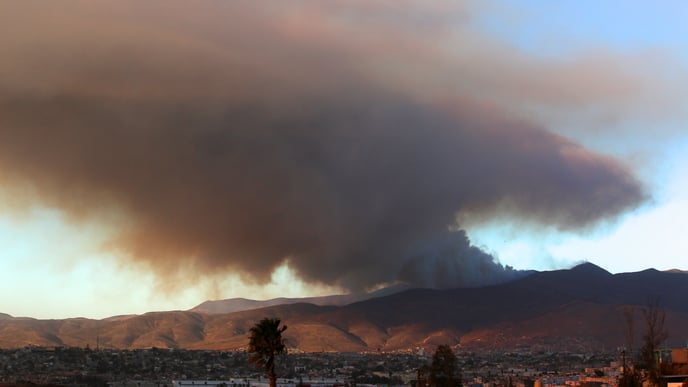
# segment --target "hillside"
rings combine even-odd
[[[79,319],[45,320],[6,317],[0,320],[0,347],[43,346],[92,346],[126,348],[240,349],[246,345],[249,328],[263,316],[280,317],[290,328],[285,332],[290,348],[305,351],[339,351],[398,350],[442,344],[460,345],[469,349],[480,349],[528,347],[534,350],[595,350],[612,349],[625,344],[622,312],[628,306],[635,306],[637,335],[642,332],[641,309],[651,297],[659,297],[666,312],[671,345],[684,345],[688,336],[688,303],[684,301],[688,290],[688,274],[679,272],[661,272],[654,270],[613,275],[591,264],[584,264],[573,269],[537,273],[510,283],[480,288],[463,288],[446,290],[414,289],[340,306],[320,306],[307,303],[294,303],[224,314],[201,313],[193,311],[160,312],[100,320]]]
[[[278,298],[266,300],[254,300],[242,298],[235,298],[220,300],[214,300],[206,301],[191,309],[190,312],[195,312],[213,314],[224,314],[256,309],[280,305],[300,303],[307,303],[315,305],[324,306],[332,305],[337,306],[341,306],[365,300],[389,295],[410,289],[407,285],[396,285],[369,293],[351,294],[298,298]]]

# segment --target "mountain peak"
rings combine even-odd
[[[584,262],[570,269],[572,272],[583,273],[589,275],[611,275],[611,273],[600,267],[590,262]]]

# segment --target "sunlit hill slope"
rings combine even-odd
[[[42,320],[0,315],[0,347],[45,346],[70,346],[130,349],[134,348],[241,349],[245,347],[249,328],[263,316],[280,317],[289,328],[285,333],[291,350],[312,351],[341,351],[400,350],[448,344],[476,350],[482,349],[527,347],[533,350],[610,350],[626,344],[623,310],[629,306],[635,306],[637,336],[642,333],[642,315],[640,311],[651,298],[658,298],[667,316],[666,321],[670,337],[668,345],[685,345],[688,338],[688,274],[684,272],[661,272],[654,270],[613,275],[591,264],[585,264],[569,270],[539,272],[509,283],[481,288],[435,289],[411,289],[343,305],[316,305],[304,302],[289,303],[227,313],[200,310],[160,312],[98,320],[82,319]]]

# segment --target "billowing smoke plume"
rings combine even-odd
[[[414,93],[380,72],[403,72],[414,79],[448,67],[444,58],[393,21],[358,31],[341,9],[305,2],[267,8],[247,2],[180,3],[166,2],[160,8],[136,2],[127,5],[85,2],[58,6],[52,3],[23,3],[0,17],[0,22],[13,33],[0,36],[0,174],[4,184],[27,183],[36,188],[41,201],[78,217],[93,216],[104,208],[116,208],[127,216],[111,245],[166,274],[191,261],[200,274],[232,269],[260,282],[268,279],[271,271],[285,261],[306,281],[335,284],[355,290],[398,279],[426,286],[473,285],[507,277],[512,273],[470,244],[462,231],[450,231],[458,213],[487,214],[498,211],[514,218],[564,229],[578,229],[616,215],[638,204],[645,197],[638,181],[616,160],[590,151],[529,121],[515,117],[506,107],[457,92],[435,94],[436,83]],[[429,57],[409,63],[395,62],[416,48]],[[443,61],[441,68],[433,67],[433,59]],[[364,39],[356,34],[375,32]],[[461,73],[445,75],[461,79]]]
[[[525,271],[515,270],[511,267],[502,265],[496,262],[492,256],[477,247],[471,245],[464,231],[455,231],[440,235],[437,239],[428,241],[417,248],[417,255],[409,257],[398,276],[400,281],[424,287],[448,288],[455,287],[459,284],[463,286],[481,286],[494,284],[511,280],[526,275]]]

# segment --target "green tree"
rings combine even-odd
[[[430,368],[429,382],[432,387],[457,387],[461,385],[461,378],[458,366],[458,360],[456,356],[448,345],[439,345],[433,356]]]
[[[249,354],[249,363],[255,364],[256,368],[264,368],[268,376],[271,387],[276,387],[275,361],[277,356],[287,352],[285,341],[281,334],[287,329],[286,325],[280,326],[280,319],[265,317],[250,329],[248,350]]]

